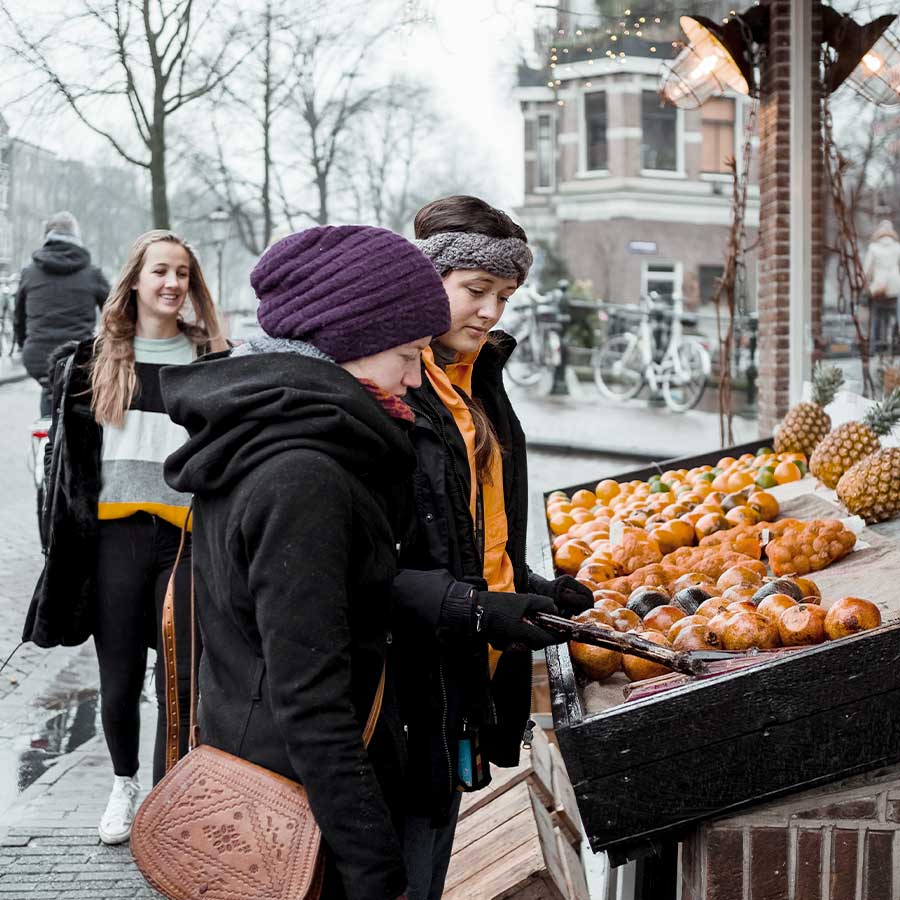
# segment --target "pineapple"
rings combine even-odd
[[[812,402],[801,402],[790,409],[787,414],[774,438],[774,449],[778,452],[800,452],[809,457],[817,445],[831,430],[831,420],[823,408],[831,403],[843,382],[843,372],[837,367],[820,364],[815,367],[812,377]]]
[[[867,522],[872,523],[895,517],[900,513],[900,449],[891,447],[879,450],[856,463],[840,477],[837,487],[838,497],[850,513],[862,516]]]
[[[854,464],[881,449],[879,437],[888,434],[900,418],[900,388],[896,388],[867,412],[861,422],[847,422],[829,433],[818,445],[810,458],[809,465],[811,473],[827,486],[834,489],[843,474]]]

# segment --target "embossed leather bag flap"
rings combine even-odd
[[[130,844],[136,863],[152,886],[171,900],[295,900],[318,898],[321,888],[321,836],[302,785],[208,745],[201,745],[187,754],[166,774],[137,811]]]

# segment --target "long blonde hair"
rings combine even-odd
[[[189,277],[188,292],[194,314],[194,322],[185,322],[179,315],[178,328],[196,345],[209,343],[212,350],[223,350],[227,347],[213,300],[194,251],[182,238],[168,230],[152,230],[140,236],[133,244],[118,281],[103,305],[99,334],[95,340],[91,377],[92,398],[91,405],[95,420],[102,425],[122,426],[126,411],[139,388],[136,370],[133,340],[135,336],[137,317],[137,299],[135,285],[143,266],[147,250],[151,244],[162,241],[175,243],[184,248],[189,258]]]

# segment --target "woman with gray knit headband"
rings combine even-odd
[[[416,416],[412,437],[416,453],[416,537],[401,554],[401,571],[394,583],[394,648],[400,672],[399,701],[407,736],[408,764],[404,845],[410,900],[439,900],[443,889],[462,792],[480,790],[490,782],[490,765],[516,766],[530,708],[531,653],[559,640],[527,619],[536,612],[571,615],[593,605],[591,592],[568,576],[549,582],[528,571],[525,558],[528,495],[524,435],[503,386],[502,369],[515,346],[514,338],[495,329],[508,299],[525,279],[533,259],[524,231],[502,212],[475,197],[457,196],[436,201],[421,209],[415,219],[416,243],[440,273],[450,301],[451,326],[423,354],[423,383],[405,398]]]

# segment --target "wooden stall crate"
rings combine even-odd
[[[517,769],[492,769],[493,782],[485,791],[464,795],[443,900],[499,900],[504,897],[519,900],[589,900],[583,867],[576,848],[581,840],[581,832],[573,828],[571,789],[557,749],[549,743],[541,730],[535,729],[531,750],[524,753],[522,763]]]

